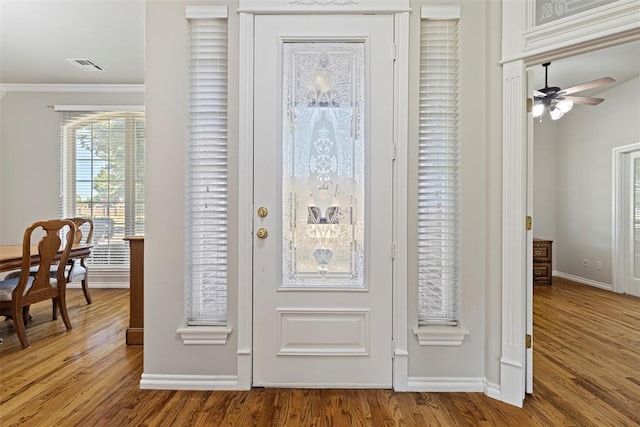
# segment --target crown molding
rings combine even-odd
[[[0,84],[0,93],[15,92],[92,92],[131,93],[144,93],[144,84]]]

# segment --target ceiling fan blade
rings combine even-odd
[[[566,95],[586,90],[597,87],[601,85],[613,83],[616,81],[610,77],[604,77],[599,79],[581,84],[561,90],[558,94]]]
[[[543,97],[547,96],[546,95],[545,93],[537,90],[534,90],[533,93],[534,96]]]
[[[565,96],[564,99],[567,100],[571,101],[576,104],[597,105],[601,103],[605,99],[601,98],[592,97],[570,96]]]

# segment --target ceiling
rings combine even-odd
[[[144,84],[144,0],[0,0],[0,84]],[[89,59],[106,71],[84,71],[67,61],[71,59]]]
[[[591,96],[627,81],[640,75],[640,41],[636,41],[554,61],[548,68],[548,85],[566,88],[605,77],[611,77],[617,81],[613,84],[601,86],[595,89],[575,93],[576,96]],[[545,87],[545,76],[544,67],[539,65],[531,68],[534,72],[534,89],[539,89]]]
[[[144,0],[0,0],[0,84],[144,84]],[[618,84],[640,75],[640,41],[554,61],[549,68],[549,85],[564,88],[606,76],[613,77]],[[97,72],[82,71],[65,59],[89,59],[106,70]],[[534,89],[544,87],[544,70],[542,66],[533,67],[535,76]],[[592,93],[582,92],[575,95],[592,95],[597,91],[592,89]],[[611,85],[599,89],[609,89]]]

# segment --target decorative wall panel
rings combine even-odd
[[[342,311],[296,310],[289,310],[281,309],[278,313],[279,317],[278,346],[278,355],[337,355],[341,356],[350,355],[369,355],[369,312],[365,310]]]

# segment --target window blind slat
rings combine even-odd
[[[187,174],[186,192],[187,218],[186,280],[187,284],[186,307],[187,324],[192,325],[213,325],[224,324],[227,319],[228,207],[228,150],[227,127],[227,20],[221,18],[189,19],[188,103],[189,117],[188,123]]]
[[[425,325],[457,325],[459,318],[459,269],[460,155],[458,121],[458,70],[459,66],[458,43],[458,19],[448,20],[422,20],[421,25],[419,112],[418,187],[418,213],[417,230],[418,252],[418,287],[419,323]]]

